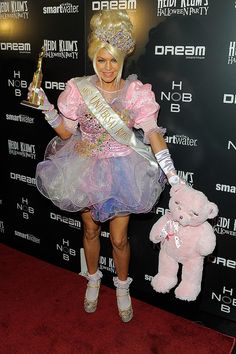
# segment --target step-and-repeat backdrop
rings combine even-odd
[[[168,209],[169,187],[164,191],[158,206],[151,214],[132,216],[129,232],[132,251],[130,274],[134,279],[132,286],[133,294],[155,304],[169,309],[187,306],[189,310],[203,310],[236,321],[236,258],[235,254],[236,220],[235,214],[236,174],[234,166],[236,153],[235,122],[236,94],[235,80],[236,72],[236,0],[130,0],[90,1],[74,0],[64,3],[60,0],[34,1],[23,1],[0,1],[0,47],[1,131],[0,218],[0,238],[2,242],[22,251],[77,273],[86,271],[82,243],[83,231],[79,214],[61,211],[39,193],[35,186],[35,170],[37,163],[43,159],[45,149],[54,132],[44,120],[41,112],[20,105],[21,99],[26,99],[28,86],[36,69],[39,52],[43,44],[46,52],[43,62],[43,86],[51,102],[55,103],[67,80],[73,77],[92,73],[92,68],[86,54],[86,40],[90,18],[94,12],[105,9],[127,9],[133,23],[137,41],[136,52],[125,62],[124,77],[135,72],[144,83],[151,83],[160,106],[159,125],[167,128],[166,139],[179,175],[194,187],[206,193],[210,200],[219,205],[219,215],[214,224],[217,241],[217,247],[213,254],[206,259],[201,294],[196,302],[187,304],[175,299],[174,294],[162,295],[155,293],[149,282],[157,272],[159,250],[149,241],[149,232],[153,224]],[[111,249],[108,224],[104,224],[101,233],[102,244],[100,262],[100,268],[104,274],[104,281],[110,286],[115,272]]]

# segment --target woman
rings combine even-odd
[[[130,213],[148,213],[157,201],[163,187],[162,170],[166,175],[171,185],[179,181],[163,136],[163,130],[157,126],[156,120],[159,107],[149,84],[144,85],[132,74],[126,80],[122,79],[122,70],[125,57],[133,51],[135,43],[133,38],[132,25],[126,11],[104,11],[94,15],[91,20],[91,31],[88,43],[88,53],[93,65],[96,75],[69,80],[65,89],[60,95],[58,101],[59,113],[48,101],[45,93],[41,90],[40,94],[44,99],[42,107],[46,119],[58,135],[48,146],[45,160],[37,165],[37,188],[61,209],[69,211],[80,211],[84,228],[83,242],[88,271],[87,276],[88,280],[84,303],[84,310],[90,313],[96,310],[102,274],[98,268],[100,245],[100,223],[109,220],[110,234],[117,277],[114,277],[119,314],[123,322],[132,320],[133,312],[129,290],[129,286],[132,280],[128,275],[130,248],[127,236]],[[153,154],[147,151],[147,146],[136,139],[132,128],[143,130],[146,143],[151,145]]]

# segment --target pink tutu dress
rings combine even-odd
[[[90,209],[92,216],[95,220],[103,222],[117,215],[126,215],[132,213],[146,213],[150,211],[157,201],[164,187],[165,179],[161,170],[151,165],[149,161],[129,147],[115,141],[92,114],[85,104],[74,79],[70,79],[67,84],[65,89],[58,98],[58,106],[66,127],[73,134],[69,139],[63,140],[58,137],[53,138],[47,147],[44,160],[37,165],[36,174],[37,187],[41,193],[52,201],[60,209],[73,212]],[[144,142],[148,144],[148,133],[155,131],[164,134],[163,129],[158,127],[156,123],[159,107],[149,84],[142,84],[134,74],[125,79],[125,84],[121,90],[114,92],[109,92],[98,88],[107,102],[119,115],[130,129],[140,130],[144,131]],[[91,84],[96,85],[97,78],[95,75],[90,77]]]

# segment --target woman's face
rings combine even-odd
[[[117,76],[120,69],[120,66],[116,60],[105,48],[101,48],[98,52],[97,54],[96,61],[96,68],[99,76],[104,83],[109,84],[113,83],[115,80]]]

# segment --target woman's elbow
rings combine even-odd
[[[67,140],[68,139],[72,136],[72,133],[68,132],[63,132],[65,133],[58,133],[59,137],[63,140]]]
[[[55,129],[56,132],[59,137],[63,140],[65,140],[71,137],[72,135],[73,134],[69,131],[65,129],[64,125],[61,124],[61,125],[56,128]]]

